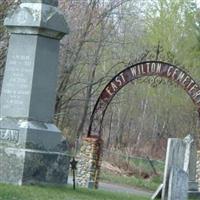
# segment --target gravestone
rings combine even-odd
[[[188,174],[189,172],[189,191],[198,191],[198,183],[196,179],[197,169],[197,150],[195,142],[193,140],[193,142],[190,149],[190,157],[189,170]]]
[[[180,186],[178,189],[183,190],[187,190],[187,196],[195,197],[199,197],[200,196],[200,192],[198,190],[198,184],[196,180],[196,162],[197,158],[196,147],[193,137],[189,134],[188,136],[183,139],[185,140],[178,139],[174,139],[172,138],[168,139],[168,142],[166,158],[164,175],[163,184],[160,185],[156,192],[152,195],[151,199],[161,198],[162,196],[162,200],[166,200],[175,198],[174,194],[172,194],[174,190],[176,190],[176,184]],[[177,175],[180,171],[180,175],[183,172],[187,174],[187,185],[180,180],[182,177]],[[173,197],[169,197],[170,194]]]
[[[10,33],[10,39],[6,65],[2,88],[0,107],[0,182],[16,184],[41,183],[66,184],[67,182],[69,163],[69,158],[67,154],[68,146],[59,129],[53,123],[54,108],[56,93],[57,71],[59,48],[59,41],[64,35],[68,33],[68,27],[63,15],[57,8],[58,0],[22,0],[18,8],[7,17],[4,23]]]
[[[192,145],[191,143],[190,154],[189,171],[188,170],[189,181],[188,183],[189,197],[196,198],[196,197],[200,198],[200,193],[199,186],[197,178],[197,150],[195,142],[193,141]]]
[[[187,200],[188,198],[188,173],[187,173],[183,170],[179,168],[173,167],[172,168],[170,172],[169,183],[169,187],[168,196],[167,200]]]
[[[151,200],[154,200],[158,198],[160,199],[162,194],[163,184],[160,184],[156,191],[155,191],[151,197]]]
[[[184,168],[185,158],[186,143],[183,141],[184,140],[171,138],[169,139],[168,140],[167,152],[166,157],[165,168],[163,182],[162,196],[162,200],[166,200],[168,199],[169,185],[169,180],[170,174],[172,167],[177,167],[175,168],[183,169]]]

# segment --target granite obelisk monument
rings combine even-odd
[[[2,89],[0,107],[0,182],[20,185],[24,184],[35,183],[66,184],[68,175],[69,159],[67,152],[68,148],[67,142],[62,136],[61,132],[53,123],[54,108],[56,92],[58,58],[59,50],[59,41],[64,35],[68,33],[68,27],[63,15],[57,8],[58,4],[58,0],[21,0],[21,3],[16,10],[8,15],[4,23],[10,34],[10,38],[6,65],[3,82]]]

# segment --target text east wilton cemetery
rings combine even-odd
[[[156,75],[158,76],[167,78],[176,82],[177,84],[182,86],[186,91],[194,102],[195,104],[200,105],[200,88],[192,78],[184,71],[180,68],[164,63],[156,62],[146,62],[148,63],[144,63],[136,65],[135,65],[126,69],[114,78],[107,86],[102,93],[101,100],[105,102],[109,102],[116,93],[125,85],[132,80],[146,76],[151,76]]]

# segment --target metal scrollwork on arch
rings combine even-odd
[[[128,67],[120,72],[115,76],[113,78],[106,86],[101,93],[96,103],[91,116],[88,132],[88,137],[97,136],[101,137],[102,127],[103,118],[109,104],[113,98],[119,91],[121,89],[130,82],[143,77],[148,76],[156,76],[166,78],[176,83],[182,87],[190,97],[194,103],[197,107],[198,112],[200,113],[200,87],[194,79],[186,72],[180,68],[179,68],[174,65],[167,63],[159,61],[147,61],[132,65]]]

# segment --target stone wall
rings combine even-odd
[[[83,143],[78,156],[77,175],[77,184],[80,186],[89,188],[93,188],[97,189],[99,180],[100,170],[102,155],[102,146],[103,142],[100,138],[96,137],[88,137],[83,139]]]

